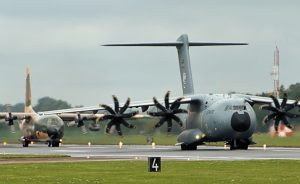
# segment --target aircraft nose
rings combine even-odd
[[[242,112],[244,113],[240,114],[237,112],[235,112],[232,116],[231,121],[231,125],[234,130],[238,132],[242,132],[246,131],[250,128],[251,120],[249,114],[246,112]]]
[[[59,133],[58,128],[56,127],[48,127],[47,129],[47,133],[49,137],[53,139],[53,138],[57,138]]]

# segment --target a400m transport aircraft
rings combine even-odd
[[[176,42],[154,43],[109,44],[103,46],[170,46],[176,47],[178,52],[179,64],[183,94],[183,97],[169,99],[170,92],[167,92],[164,99],[158,100],[153,96],[153,101],[135,102],[130,104],[129,98],[121,109],[117,98],[113,95],[114,105],[114,109],[107,105],[101,105],[90,107],[43,112],[45,114],[52,114],[69,113],[91,111],[106,110],[107,114],[100,118],[105,120],[110,119],[105,132],[109,133],[112,127],[115,126],[118,134],[122,136],[121,124],[129,128],[134,128],[134,126],[126,122],[123,118],[130,118],[137,113],[122,114],[127,107],[132,108],[140,107],[143,112],[147,112],[150,116],[159,117],[159,122],[155,125],[156,129],[167,121],[167,131],[170,132],[174,121],[185,129],[177,136],[178,145],[180,145],[182,150],[196,150],[198,145],[204,144],[206,142],[210,142],[225,141],[230,147],[230,149],[248,149],[248,145],[253,144],[252,137],[257,124],[256,115],[253,109],[253,104],[261,104],[261,109],[270,111],[271,113],[265,117],[263,122],[267,123],[272,120],[276,131],[280,122],[292,129],[289,120],[300,116],[289,111],[296,107],[300,107],[298,101],[288,99],[285,93],[283,99],[278,99],[274,96],[266,97],[255,96],[240,94],[195,94],[194,91],[192,76],[192,71],[190,63],[189,46],[216,46],[239,45],[248,45],[244,43],[217,43],[189,42],[187,34],[183,34],[178,38]],[[175,114],[188,113],[183,120]],[[179,109],[181,104],[187,104],[185,109]],[[154,112],[151,106],[156,107]],[[164,106],[161,104],[164,100]]]
[[[160,121],[155,125],[156,129],[167,121],[167,131],[170,132],[173,124],[173,120],[185,129],[177,136],[177,145],[180,145],[182,150],[196,150],[198,145],[204,144],[206,142],[210,142],[225,141],[230,147],[230,149],[248,149],[249,145],[254,143],[252,140],[252,136],[255,130],[257,122],[255,113],[252,106],[255,104],[262,104],[261,109],[272,112],[264,118],[264,123],[274,120],[274,127],[277,132],[280,121],[286,126],[292,129],[289,120],[300,116],[300,115],[288,112],[296,107],[300,107],[298,101],[288,99],[285,93],[283,99],[278,99],[274,96],[268,97],[264,97],[239,94],[195,94],[194,92],[189,53],[189,46],[214,46],[237,45],[248,45],[244,43],[217,43],[189,42],[187,35],[181,35],[176,42],[156,43],[110,44],[104,46],[173,46],[177,48],[183,93],[183,97],[173,98],[169,98],[170,92],[167,92],[164,99],[157,100],[154,96],[152,100],[131,103],[129,98],[124,104],[120,104],[117,98],[113,95],[114,105],[114,109],[109,105],[100,105],[89,107],[67,109],[43,112],[39,113],[45,116],[52,116],[63,117],[67,115],[72,116],[81,117],[81,112],[92,111],[94,117],[99,110],[105,110],[107,113],[98,115],[98,120],[109,120],[105,131],[109,134],[114,126],[117,131],[118,135],[122,136],[121,124],[129,128],[136,128],[125,120],[145,116],[137,114],[138,112],[128,110],[128,108],[141,108],[142,112],[154,117],[158,117]],[[75,121],[79,127],[83,125],[84,121],[89,118],[78,118],[82,121]],[[183,118],[176,115],[181,113],[186,114]],[[184,109],[179,107],[182,104],[186,104]]]

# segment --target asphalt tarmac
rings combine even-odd
[[[247,150],[228,150],[230,148],[210,146],[198,146],[198,150],[194,151],[181,151],[180,146],[162,146],[142,145],[122,145],[121,147],[118,145],[62,145],[56,148],[47,147],[47,145],[39,144],[29,145],[29,148],[24,148],[20,145],[16,144],[0,145],[0,154],[55,154],[68,155],[74,158],[99,160],[129,159],[144,160],[150,157],[161,157],[162,159],[181,160],[257,160],[280,159],[300,160],[300,148],[265,147],[267,148],[259,147],[251,147]]]

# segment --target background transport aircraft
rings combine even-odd
[[[92,120],[96,122],[99,121],[103,114],[87,114],[67,113],[56,115],[57,114],[45,115],[36,113],[33,109],[32,106],[30,82],[30,75],[29,66],[26,69],[26,86],[25,103],[25,107],[24,112],[11,112],[9,109],[8,112],[0,112],[0,120],[5,120],[11,128],[12,132],[14,132],[14,120],[20,120],[19,127],[23,135],[20,139],[22,143],[23,147],[28,147],[30,142],[44,142],[49,144],[47,146],[58,147],[64,134],[64,121],[68,121],[70,126],[72,125],[76,125],[81,128],[83,133],[87,131],[84,125],[83,120]],[[99,127],[93,124],[88,128],[91,130],[99,130]]]
[[[261,109],[272,112],[264,118],[264,123],[274,120],[274,127],[277,132],[279,122],[281,122],[291,129],[290,119],[299,117],[299,115],[288,112],[299,105],[298,101],[288,99],[286,93],[282,99],[278,99],[273,96],[269,97],[264,97],[239,94],[195,94],[194,91],[192,76],[192,71],[190,63],[189,46],[215,46],[238,45],[248,45],[244,43],[217,43],[189,42],[187,35],[181,35],[176,42],[154,43],[110,44],[104,46],[159,46],[176,47],[178,52],[180,73],[183,93],[183,97],[169,99],[170,92],[167,92],[164,99],[158,101],[154,96],[153,101],[133,102],[131,105],[129,99],[121,109],[117,98],[113,96],[114,104],[114,109],[108,105],[104,105],[71,109],[43,112],[43,114],[55,114],[91,111],[95,112],[101,110],[107,111],[107,114],[102,117],[102,119],[110,119],[105,132],[109,133],[110,129],[115,126],[118,134],[123,135],[120,126],[122,124],[126,127],[131,128],[135,127],[127,122],[123,119],[132,117],[137,113],[128,114],[124,114],[124,109],[128,108],[138,108],[152,116],[159,118],[159,122],[154,126],[158,128],[167,121],[167,132],[171,131],[173,120],[185,129],[178,135],[177,140],[182,150],[196,150],[198,145],[208,142],[225,141],[230,147],[230,149],[248,149],[248,145],[253,144],[252,137],[257,124],[256,115],[253,109],[253,105],[257,104],[262,105]],[[180,113],[185,114],[183,121],[176,115]],[[179,108],[181,104],[185,104],[185,108],[181,109]]]

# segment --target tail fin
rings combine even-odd
[[[30,70],[28,65],[26,68],[26,85],[25,100],[25,108],[24,112],[29,113],[35,112],[34,111],[32,107],[32,99],[31,94],[30,79]]]
[[[180,69],[182,86],[183,94],[186,95],[194,94],[194,89],[193,84],[191,67],[190,62],[189,50],[189,46],[219,46],[240,45],[247,45],[247,43],[217,43],[197,42],[189,42],[188,37],[188,35],[184,34],[178,38],[176,42],[153,43],[143,43],[123,44],[107,44],[102,46],[173,46],[177,48],[178,53],[179,65]]]

